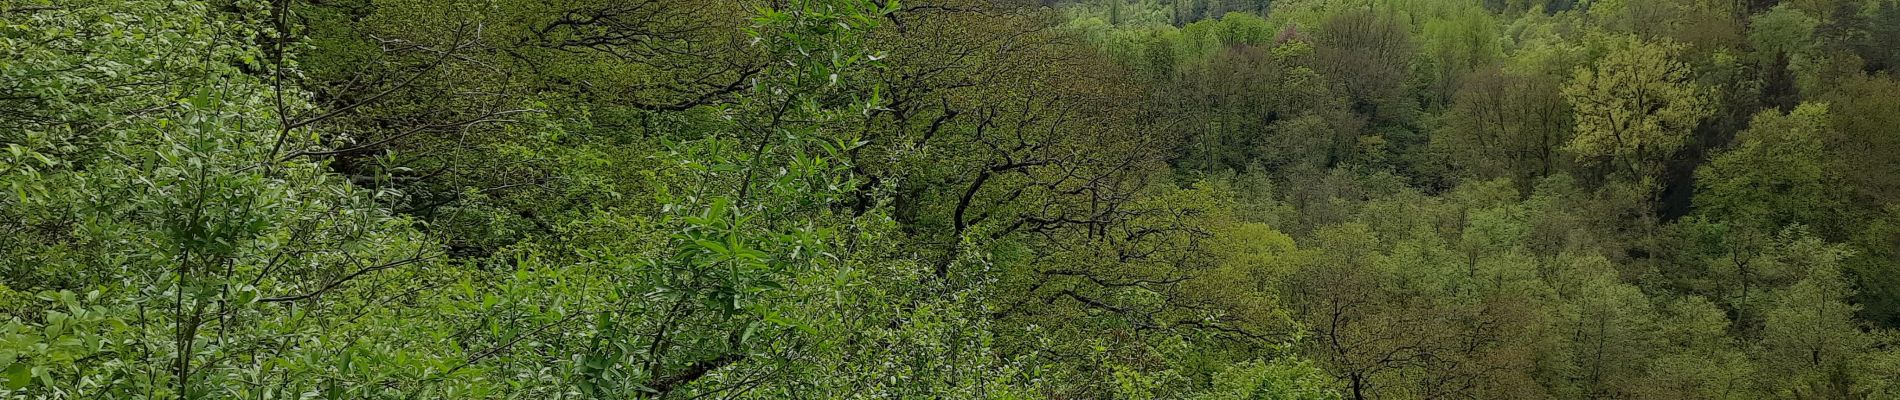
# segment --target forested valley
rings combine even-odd
[[[0,348],[0,399],[1900,399],[1900,0],[0,0]]]

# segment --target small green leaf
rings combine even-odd
[[[16,363],[5,370],[4,375],[6,381],[5,384],[9,389],[16,390],[22,389],[31,384],[32,372],[29,366],[24,363]]]

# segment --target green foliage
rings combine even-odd
[[[1526,182],[1566,170],[1571,158],[1563,149],[1572,134],[1570,106],[1561,95],[1559,82],[1546,76],[1526,75],[1493,69],[1470,75],[1444,115],[1439,130],[1433,134],[1432,147],[1446,153],[1454,166],[1475,178],[1511,177]]]
[[[407,313],[384,302],[403,297],[380,288],[405,281],[423,285],[442,277],[419,275],[435,257],[434,247],[410,222],[383,209],[376,193],[355,189],[316,163],[279,161],[276,142],[303,140],[278,117],[296,105],[294,95],[279,101],[258,78],[240,72],[240,66],[256,67],[262,54],[236,40],[251,32],[190,2],[84,2],[22,15],[37,29],[8,31],[23,47],[11,47],[30,69],[9,69],[32,77],[20,93],[48,101],[43,116],[10,116],[6,121],[26,129],[20,142],[9,144],[16,160],[37,159],[36,165],[11,164],[4,178],[17,194],[4,200],[5,214],[19,216],[5,276],[8,286],[41,293],[42,303],[9,309],[9,368],[38,380],[12,379],[8,395],[65,398],[254,396],[265,391],[329,389],[332,393],[391,394],[389,387],[365,382],[403,382],[416,378],[395,369],[446,362],[450,354],[427,355],[394,351],[423,336],[382,336],[403,328],[364,322],[398,320]],[[299,343],[340,343],[323,353],[281,350]],[[334,308],[304,309],[298,304],[336,297]],[[383,355],[353,362],[351,354],[361,350]],[[61,43],[94,47],[69,54]],[[281,387],[259,381],[265,376],[279,376]],[[388,339],[350,343],[348,337]]]
[[[1824,221],[1825,213],[1836,208],[1832,198],[1827,195],[1822,163],[1824,159],[1822,137],[1827,136],[1828,107],[1824,104],[1804,104],[1787,115],[1772,110],[1756,115],[1749,129],[1739,134],[1733,149],[1718,155],[1698,172],[1697,209],[1715,219],[1772,230],[1791,224],[1811,225]]]
[[[1325,378],[1322,371],[1307,363],[1277,361],[1272,363],[1254,362],[1238,364],[1216,374],[1214,378],[1214,388],[1208,392],[1195,395],[1191,399],[1206,400],[1319,400],[1340,398],[1329,379]]]
[[[1606,37],[1608,52],[1591,67],[1578,69],[1571,83],[1564,87],[1563,92],[1575,111],[1576,135],[1567,146],[1568,150],[1587,162],[1609,165],[1630,180],[1648,178],[1659,172],[1662,159],[1678,150],[1687,142],[1691,129],[1710,114],[1702,89],[1692,82],[1688,65],[1674,59],[1673,53],[1683,49],[1680,45],[1667,42],[1651,42],[1625,37]]]
[[[1792,57],[1807,56],[1817,49],[1815,34],[1819,21],[1792,7],[1781,5],[1767,12],[1754,16],[1750,24],[1752,28],[1748,34],[1749,44],[1759,52],[1770,57],[1787,56]]]
[[[0,0],[0,340],[0,399],[971,398],[1284,399],[1449,398],[1890,398],[1900,390],[1900,292],[1899,144],[1891,133],[1900,103],[1888,38],[1900,9],[1891,1],[1092,0],[1025,2],[970,0],[747,0],[371,1]]]
[[[1849,378],[1854,358],[1864,355],[1863,351],[1868,345],[1867,339],[1854,325],[1852,318],[1855,308],[1843,301],[1853,293],[1834,264],[1836,256],[1819,255],[1806,272],[1806,277],[1782,293],[1774,306],[1766,314],[1762,345],[1766,350],[1763,356],[1763,371],[1774,392],[1785,395],[1820,397],[1846,397],[1852,390]]]

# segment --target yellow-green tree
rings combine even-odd
[[[1606,166],[1627,178],[1639,180],[1657,174],[1662,160],[1681,148],[1698,122],[1712,114],[1702,88],[1696,85],[1689,65],[1676,59],[1674,55],[1684,50],[1682,45],[1665,41],[1646,41],[1630,37],[1607,38],[1609,51],[1591,66],[1579,69],[1572,82],[1562,90],[1575,110],[1576,134],[1567,147],[1585,163]]]

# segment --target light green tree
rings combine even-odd
[[[1659,172],[1662,160],[1672,155],[1684,145],[1697,123],[1713,113],[1705,97],[1705,91],[1694,83],[1690,65],[1675,59],[1683,45],[1665,41],[1647,41],[1625,36],[1599,38],[1609,50],[1591,66],[1578,69],[1571,83],[1564,87],[1563,94],[1575,110],[1576,134],[1566,148],[1585,162],[1609,166],[1626,179],[1641,180]]]
[[[1845,302],[1854,292],[1838,269],[1839,250],[1819,248],[1820,254],[1814,254],[1805,278],[1781,293],[1775,305],[1767,311],[1759,355],[1762,371],[1760,383],[1766,392],[1801,398],[1848,398],[1855,383],[1851,380],[1857,360],[1863,357],[1871,344],[1870,337],[1861,331],[1853,317],[1858,307]]]
[[[1773,231],[1795,223],[1810,225],[1820,222],[1836,202],[1829,192],[1823,171],[1825,159],[1822,139],[1829,134],[1829,113],[1827,104],[1803,104],[1787,115],[1771,109],[1756,115],[1748,129],[1738,134],[1731,149],[1715,155],[1711,162],[1697,171],[1697,195],[1694,200],[1698,211],[1713,219]]]

